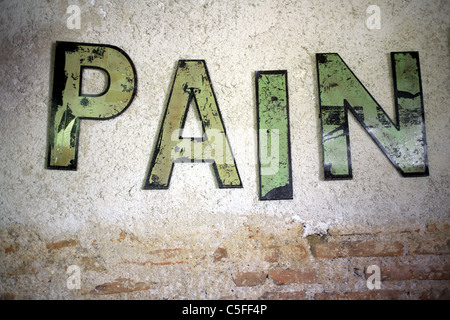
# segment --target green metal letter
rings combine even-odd
[[[349,131],[348,126],[347,111],[351,112],[397,169],[404,177],[417,176],[425,176],[429,174],[428,167],[424,112],[422,87],[421,82],[419,56],[417,52],[391,53],[394,80],[395,106],[397,123],[393,122],[337,53],[316,54],[322,130],[323,162],[326,179],[339,179],[352,178]]]
[[[159,134],[144,189],[168,189],[174,163],[181,162],[207,162],[212,164],[215,173],[219,188],[230,188],[243,187],[240,178],[231,150],[207,69],[205,60],[180,60],[178,66]],[[181,136],[190,102],[193,98],[196,102],[197,110],[201,120],[203,132],[203,138],[188,138]]]
[[[78,141],[80,124],[80,119],[107,119],[117,116],[129,106],[135,95],[137,79],[135,70],[131,60],[120,48],[101,44],[88,44],[68,42],[57,42],[56,47],[52,98],[48,134],[48,145],[47,168],[56,169],[77,170]],[[108,77],[107,87],[102,93],[94,95],[82,94],[81,90],[82,72],[83,68],[94,68],[104,70]]]
[[[256,92],[257,104],[258,126],[259,168],[259,192],[260,200],[272,200],[293,199],[290,143],[288,101],[287,76],[287,71],[258,71],[256,74]]]

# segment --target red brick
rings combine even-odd
[[[440,266],[435,267],[435,266],[406,265],[405,265],[397,265],[393,266],[380,266],[381,280],[384,281],[390,281],[413,280],[450,280],[450,265]],[[366,279],[371,275],[366,273],[365,273]]]
[[[138,265],[143,266],[149,265],[156,266],[162,266],[180,264],[184,264],[189,262],[186,261],[172,261],[158,262],[154,262],[150,260],[142,261],[144,262],[135,261],[131,261],[125,260],[124,262]]]
[[[369,236],[378,235],[382,233],[382,231],[366,232],[349,232],[351,233],[344,232],[342,233],[338,231],[336,231],[332,233],[334,234],[332,235],[347,236],[361,236],[361,235],[365,236]]]
[[[264,261],[269,262],[276,262],[279,260],[280,256],[280,251],[279,247],[268,247],[270,248],[266,248],[265,251]]]
[[[254,286],[263,285],[265,282],[267,276],[266,273],[262,272],[239,272],[233,275],[233,280],[236,285],[240,287],[245,286]]]
[[[0,300],[13,300],[15,299],[15,295],[11,293],[6,293],[8,292],[0,294]]]
[[[204,259],[206,256],[202,250],[194,250],[188,249],[174,248],[172,249],[160,249],[151,251],[147,253],[149,259],[142,261],[131,261],[125,260],[124,263],[130,263],[139,265],[144,266],[148,265],[159,266],[190,263],[198,261]]]
[[[299,259],[304,259],[307,255],[307,251],[304,246],[300,245],[287,245],[283,246],[269,246],[264,248],[264,261],[269,262],[275,262],[292,260],[296,261]]]
[[[317,258],[327,258],[350,257],[372,257],[395,256],[401,255],[404,247],[402,243],[398,242],[389,242],[367,241],[342,241],[344,242],[322,243],[313,245],[311,249],[313,256]]]
[[[126,238],[126,233],[122,231],[119,235],[120,236],[116,239],[112,239],[109,241],[113,242],[115,241],[120,242],[124,241]]]
[[[426,231],[429,232],[450,232],[450,224],[448,223],[444,223],[440,224],[432,222],[433,223],[429,223],[426,227]]]
[[[17,251],[15,247],[13,245],[9,245],[9,246],[4,248],[4,252],[5,254],[12,253],[16,252]]]
[[[228,257],[227,249],[218,247],[220,248],[218,248],[216,249],[213,255],[213,261],[215,262],[222,261],[224,259]]]
[[[8,269],[9,270],[5,273],[9,276],[28,275],[37,273],[35,269],[29,264],[31,263],[21,263],[15,266],[9,266]]]
[[[304,292],[266,292],[258,299],[263,300],[304,300],[306,299],[305,294]]]
[[[422,293],[419,298],[421,300],[450,300],[450,290],[446,288],[445,289],[439,290],[431,289]]]
[[[106,271],[106,269],[102,262],[97,258],[93,257],[83,257],[81,260],[84,267],[83,270],[85,271],[89,270],[93,271],[102,272]]]
[[[136,242],[140,243],[141,241],[134,235],[133,234],[122,231],[121,231],[117,238],[110,239],[111,242],[116,242],[120,243],[126,241]],[[96,240],[94,240],[93,245],[95,241],[96,243]]]
[[[217,299],[219,300],[240,300],[234,295],[230,295],[226,296],[222,296]]]
[[[317,277],[315,271],[313,270],[270,270],[268,274],[271,279],[273,280],[276,285],[284,285],[294,283],[314,283],[317,281]]]
[[[65,240],[58,242],[47,243],[46,246],[49,252],[53,250],[55,250],[67,247],[71,247],[79,245],[79,243],[77,240],[73,239],[68,239],[70,240]]]
[[[95,289],[90,292],[90,294],[100,295],[104,295],[124,293],[128,293],[138,291],[149,290],[151,286],[147,283],[141,282],[134,282],[129,279],[120,278],[113,282],[106,283],[96,286]]]
[[[416,233],[420,232],[420,229],[415,229],[413,230],[404,230],[398,231],[398,233],[403,234],[412,233]],[[396,232],[391,232],[394,233]]]
[[[314,297],[317,300],[400,300],[407,299],[407,295],[406,292],[399,290],[371,290],[373,291],[357,292],[335,293],[316,293]]]
[[[414,254],[425,255],[443,255],[450,254],[450,238],[444,234],[444,238],[441,233],[441,235],[435,235],[431,237],[424,237],[416,239],[415,243],[411,246],[410,253]]]
[[[307,254],[307,251],[304,246],[300,245],[292,245],[288,247],[290,248],[289,249],[296,257],[297,258],[303,259],[306,258]]]

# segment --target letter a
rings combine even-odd
[[[174,163],[179,162],[208,162],[212,164],[219,188],[230,188],[243,187],[240,178],[227,138],[224,126],[212,87],[205,60],[180,60],[178,66],[156,145],[145,184],[144,189],[168,189]],[[203,135],[202,139],[182,137],[182,132],[190,103],[193,98],[195,101],[202,125]]]

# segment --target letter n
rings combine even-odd
[[[233,157],[212,85],[204,60],[180,60],[178,65],[167,105],[146,180],[144,189],[168,189],[174,163],[181,162],[207,162],[212,164],[219,188],[231,188],[242,187],[240,177]],[[183,137],[182,133],[188,109],[193,98],[202,124],[203,138]]]
[[[108,119],[116,116],[123,112],[131,103],[135,94],[137,82],[136,73],[131,60],[120,48],[101,44],[88,44],[68,42],[56,42],[53,88],[48,133],[48,143],[47,168],[56,169],[77,170],[78,145],[80,124],[80,119]],[[103,92],[96,94],[82,94],[82,68],[93,68],[105,71],[108,79],[106,88]]]
[[[417,52],[400,52],[391,54],[394,82],[395,106],[397,120],[395,124],[337,53],[316,54],[320,105],[320,113],[322,128],[323,163],[326,179],[339,179],[352,178],[350,147],[350,139],[347,114],[350,111],[401,174],[406,177],[425,176],[429,175],[428,166],[423,97],[421,82],[419,56]]]

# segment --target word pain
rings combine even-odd
[[[416,177],[429,175],[423,97],[418,52],[392,52],[391,56],[394,82],[396,121],[392,120],[337,53],[316,53],[316,60],[322,139],[323,167],[325,179],[352,179],[350,139],[348,113],[353,115],[403,177]],[[137,88],[136,70],[130,57],[121,49],[112,45],[69,42],[56,42],[53,87],[49,121],[46,165],[48,169],[77,170],[77,162],[80,124],[82,119],[110,119],[123,113],[133,101]],[[206,65],[205,60],[179,60],[177,68],[146,178],[144,189],[168,189],[175,163],[190,162],[202,162],[211,164],[219,188],[242,188],[242,183]],[[288,75],[286,70],[255,71],[256,107],[258,134],[259,200],[280,200],[293,198],[289,110]],[[107,76],[107,83],[104,91],[97,94],[87,94],[82,91],[83,69],[101,69]],[[189,106],[194,100],[204,133],[201,138],[183,137],[183,131]]]

